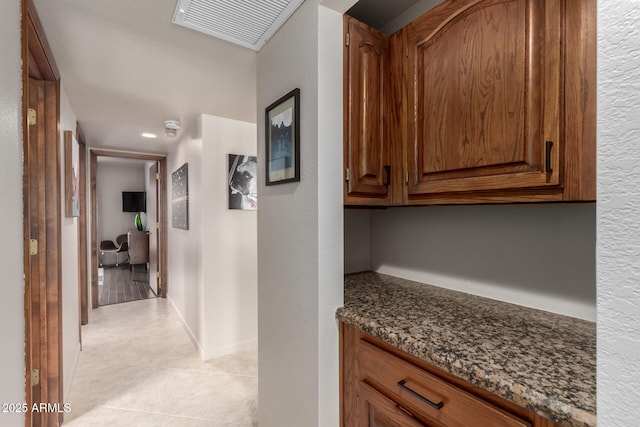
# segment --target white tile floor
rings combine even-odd
[[[65,415],[65,426],[111,426],[144,427],[149,426],[222,427],[257,426],[257,351],[247,351],[203,362],[172,305],[166,299],[157,298],[101,307],[91,312],[89,325],[83,326],[83,347],[71,388],[69,400],[71,412]]]

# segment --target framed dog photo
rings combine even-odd
[[[266,186],[291,182],[300,181],[300,160],[299,139],[300,131],[299,127],[300,117],[300,89],[296,88],[266,108],[265,112],[266,174],[265,182]]]
[[[257,157],[253,156],[233,154],[228,154],[228,205],[229,209],[249,210],[257,210]]]

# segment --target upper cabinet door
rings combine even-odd
[[[390,174],[388,141],[385,108],[385,101],[389,87],[389,38],[383,34],[350,17],[345,16],[345,48],[344,52],[345,76],[344,122],[345,204],[386,205],[390,200]]]
[[[561,26],[564,2],[559,0],[450,0],[406,27],[407,47],[404,75],[408,104],[407,128],[408,202],[424,202],[424,196],[478,194],[509,190],[555,188],[561,191],[562,178],[561,102],[562,62]]]

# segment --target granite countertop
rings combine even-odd
[[[336,315],[338,319],[454,375],[531,411],[546,417],[563,426],[596,426],[596,323],[449,290],[372,272],[345,276],[344,307],[338,309]]]

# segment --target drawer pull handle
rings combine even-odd
[[[551,166],[551,149],[552,151],[553,142],[551,141],[546,141],[546,145],[545,166],[545,172],[550,173],[554,172]]]
[[[442,401],[438,403],[435,403],[416,392],[405,385],[406,381],[404,380],[400,380],[397,384],[399,387],[415,397],[419,399],[430,406],[431,407],[437,410],[439,410],[445,405]]]

